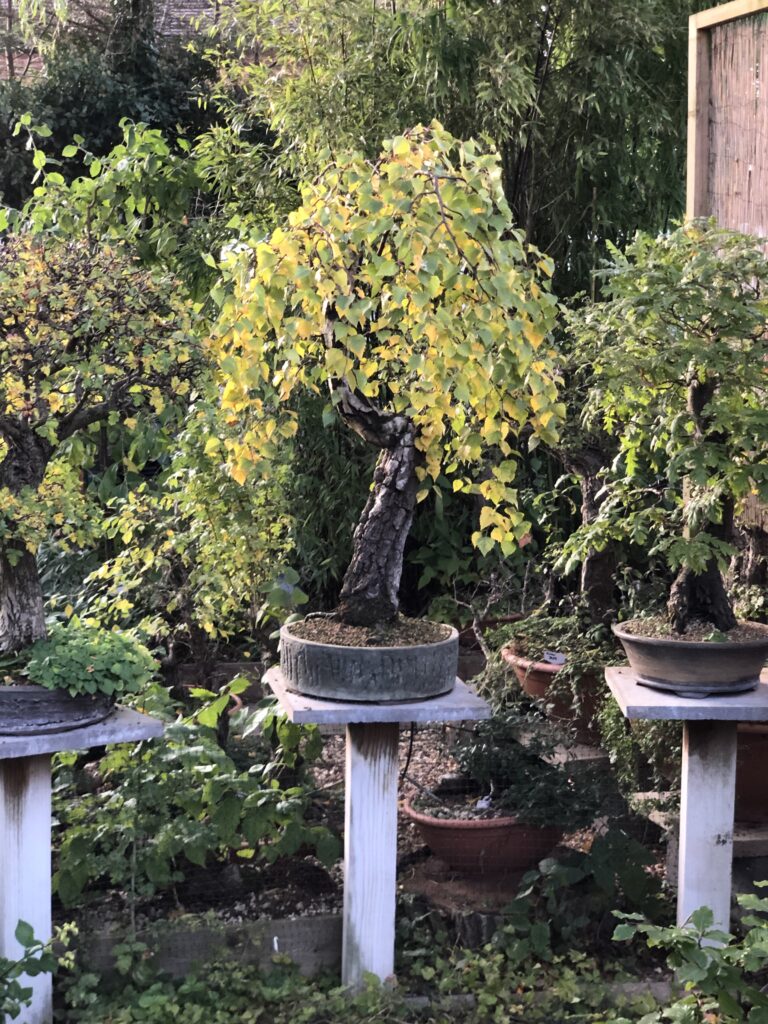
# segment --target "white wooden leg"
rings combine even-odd
[[[707,906],[713,911],[715,928],[728,931],[730,921],[737,723],[724,721],[688,721],[684,723],[683,744],[677,923],[682,926],[699,906]]]
[[[347,726],[346,747],[345,860],[343,930],[342,983],[357,988],[366,972],[385,980],[394,974],[397,831],[398,751],[399,728],[398,724],[352,724]]]
[[[48,941],[52,934],[51,903],[51,768],[49,755],[4,759],[0,764],[0,956],[16,959],[22,951],[14,936],[19,919],[32,925],[36,939]],[[21,978],[23,985],[33,989],[32,1005],[17,1018],[17,1024],[50,1024],[52,1017],[52,979],[50,974],[43,974],[33,978]]]

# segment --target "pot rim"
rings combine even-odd
[[[553,828],[557,830],[557,826],[542,826],[530,825],[520,820],[518,816],[507,816],[494,818],[478,819],[448,818],[436,818],[414,809],[407,797],[402,804],[402,808],[405,814],[417,823],[424,823],[431,827],[444,828],[463,828],[473,830],[480,830],[495,827],[506,827],[515,826],[537,830]]]
[[[691,641],[679,639],[650,637],[631,633],[621,628],[621,623],[612,623],[611,628],[612,632],[618,639],[662,649],[689,650],[699,652],[707,652],[711,654],[715,651],[731,654],[736,651],[750,651],[768,647],[768,625],[745,620],[746,625],[757,627],[765,633],[765,638],[740,641],[737,640],[717,642],[713,641]]]
[[[503,660],[514,667],[518,667],[527,671],[539,671],[554,676],[565,666],[539,661],[534,661],[516,653],[511,646],[506,646],[501,649],[501,656]]]
[[[335,650],[345,650],[357,652],[399,652],[416,651],[424,649],[432,650],[443,645],[448,645],[458,640],[459,633],[456,628],[445,623],[436,623],[450,630],[449,635],[441,640],[428,643],[394,646],[355,646],[316,641],[298,636],[290,631],[290,623],[280,627],[280,635],[286,634],[293,641],[310,646],[320,648],[331,648]]]

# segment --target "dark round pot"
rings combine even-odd
[[[450,626],[450,634],[443,640],[433,643],[401,647],[351,647],[321,643],[300,638],[291,633],[290,626],[286,625],[280,629],[280,664],[288,689],[322,699],[376,703],[397,703],[426,699],[450,692],[455,684],[458,662],[458,631]]]
[[[642,685],[692,698],[700,698],[742,692],[753,689],[759,684],[761,671],[768,656],[768,626],[749,622],[765,633],[765,638],[739,642],[703,642],[656,638],[633,635],[617,623],[612,626],[613,633],[621,642],[631,666]]]
[[[526,870],[534,866],[556,846],[563,834],[563,830],[553,827],[538,827],[522,823],[514,816],[490,819],[467,820],[434,818],[414,809],[406,800],[402,810],[416,825],[423,840],[433,853],[455,870],[470,875],[495,875]]]
[[[593,745],[600,743],[600,736],[595,719],[603,683],[601,678],[591,673],[581,678],[579,686],[580,703],[577,710],[572,702],[549,696],[549,691],[555,677],[562,667],[544,662],[536,662],[515,653],[512,647],[506,647],[501,650],[501,658],[512,667],[524,692],[530,696],[547,701],[549,717],[555,721],[573,723],[577,742]]]
[[[35,685],[0,686],[0,735],[25,736],[67,731],[95,724],[107,718],[115,706],[114,699],[102,694],[73,696],[62,690],[51,690]]]

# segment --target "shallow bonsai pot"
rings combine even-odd
[[[748,623],[764,632],[766,638],[744,641],[708,642],[639,636],[627,631],[619,624],[614,624],[611,629],[621,643],[640,684],[686,697],[697,698],[737,693],[753,689],[759,684],[761,671],[768,656],[768,627],[755,623]]]
[[[432,643],[398,647],[351,647],[317,642],[297,637],[291,631],[289,624],[280,629],[280,664],[288,689],[309,696],[331,700],[376,703],[397,703],[427,699],[450,692],[455,684],[458,662],[458,631],[453,627],[445,639]]]
[[[587,744],[598,744],[600,739],[599,731],[595,724],[595,717],[603,681],[596,675],[591,673],[582,678],[580,688],[580,706],[577,712],[569,702],[549,696],[549,689],[561,666],[543,662],[535,662],[516,653],[512,647],[503,647],[500,653],[503,660],[512,667],[524,692],[531,697],[546,700],[549,706],[548,714],[553,720],[573,723],[577,741]]]
[[[435,818],[414,809],[406,800],[402,810],[416,825],[423,840],[433,853],[456,871],[471,875],[495,875],[525,870],[534,866],[552,850],[562,838],[563,830],[553,827],[538,827],[522,823],[515,816],[476,820]]]
[[[51,690],[35,685],[9,685],[0,687],[0,735],[19,736],[45,734],[82,728],[102,721],[108,717],[115,707],[114,699],[103,694],[72,696],[64,690]]]

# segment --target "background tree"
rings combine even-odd
[[[0,305],[4,311],[0,336],[0,582],[0,651],[15,651],[45,634],[44,605],[34,551],[53,525],[65,525],[63,511],[51,509],[52,519],[40,514],[46,507],[43,498],[53,457],[82,434],[99,429],[99,424],[122,421],[129,426],[142,410],[162,411],[167,400],[189,395],[199,363],[187,313],[175,301],[173,280],[153,277],[139,267],[127,252],[105,246],[91,251],[83,242],[62,244],[22,235],[9,238],[0,251]]]

